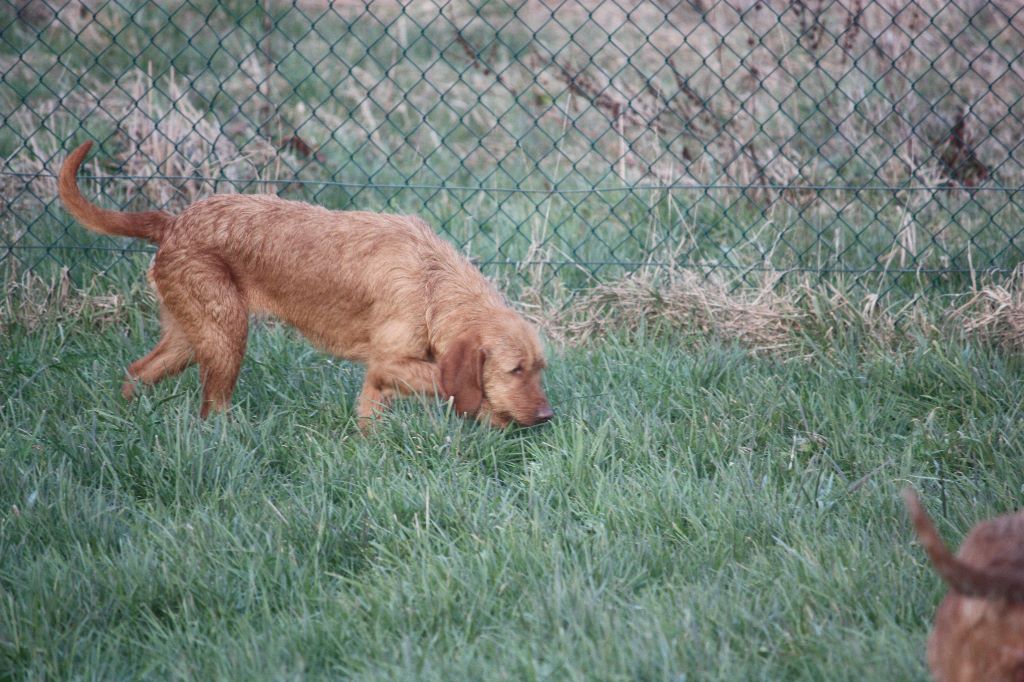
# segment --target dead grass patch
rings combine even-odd
[[[135,68],[117,78],[116,87],[83,87],[71,90],[61,99],[42,99],[19,105],[9,118],[18,129],[34,132],[24,135],[21,147],[0,163],[4,207],[27,213],[41,213],[56,197],[55,174],[71,146],[80,121],[88,119],[97,127],[107,121],[116,132],[104,142],[105,154],[87,162],[87,174],[102,176],[115,169],[117,175],[104,188],[107,194],[119,197],[145,196],[141,203],[176,211],[213,191],[231,191],[266,174],[268,164],[278,153],[271,143],[249,130],[245,145],[235,144],[201,99],[174,70],[157,80],[147,71]]]
[[[804,281],[780,283],[781,272],[766,276],[754,284],[699,270],[645,269],[575,294],[566,290],[541,298],[538,290],[529,289],[517,296],[516,304],[527,317],[544,329],[549,340],[559,347],[580,347],[597,341],[609,334],[661,329],[690,335],[695,339],[716,339],[744,347],[753,354],[800,358],[851,342],[860,347],[888,352],[908,348],[925,339],[962,337],[965,333],[1008,351],[1019,351],[1024,344],[1024,266],[1006,281],[976,286],[975,292],[951,311],[936,298],[922,296],[885,303],[884,297],[843,284]],[[29,271],[8,273],[0,297],[0,335],[17,327],[33,333],[49,324],[84,323],[105,327],[124,322],[126,313],[152,294],[126,290],[112,292],[98,282],[80,288],[71,281],[66,268],[48,279]],[[256,325],[276,326],[274,319],[256,319]]]
[[[102,108],[119,121],[124,145],[120,158],[122,171],[125,175],[147,178],[141,188],[149,201],[172,210],[183,208],[209,192],[212,184],[215,191],[233,191],[235,184],[256,178],[257,172],[249,158],[254,156],[265,162],[274,153],[268,145],[250,144],[251,151],[245,152],[223,133],[219,124],[199,102],[173,70],[157,84],[149,71],[134,70],[124,78],[122,86],[102,103]],[[220,187],[217,179],[228,180],[224,188]]]
[[[697,270],[648,269],[600,285],[576,295],[564,309],[548,315],[538,314],[534,299],[529,299],[526,306],[550,339],[560,346],[582,346],[609,333],[664,328],[741,345],[752,353],[793,357],[849,342],[886,351],[897,350],[915,339],[933,338],[947,330],[933,300],[922,297],[885,302],[885,298],[847,283],[827,283],[806,279],[781,283],[782,273],[772,273],[755,282]]]
[[[559,314],[545,325],[552,338],[576,345],[583,344],[610,331],[636,331],[642,328],[662,325],[691,332],[736,341],[755,352],[779,352],[791,348],[805,312],[798,307],[795,292],[782,290],[774,286],[777,277],[769,277],[758,287],[736,288],[720,277],[691,270],[660,271],[642,270],[615,281],[601,284],[578,296]]]
[[[18,273],[11,269],[3,287],[3,293],[0,297],[0,334],[6,334],[15,326],[33,332],[48,324],[72,322],[87,320],[104,328],[124,318],[126,295],[119,293],[94,294],[87,288],[76,287],[69,277],[68,268],[63,268],[59,274],[49,278],[44,278],[30,271]]]
[[[951,313],[950,318],[961,327],[963,331],[984,341],[1009,350],[1020,350],[1024,344],[1024,267],[1018,267],[1008,279],[1001,283],[990,283],[984,286],[977,286],[969,299]]]

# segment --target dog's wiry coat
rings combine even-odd
[[[130,365],[123,393],[130,398],[136,381],[152,384],[198,362],[203,386],[202,415],[228,405],[244,355],[250,312],[267,312],[293,325],[317,346],[334,355],[366,364],[367,374],[356,408],[364,422],[397,394],[441,392],[454,398],[456,411],[488,419],[500,427],[513,421],[529,425],[551,418],[551,411],[540,383],[545,357],[535,329],[505,304],[503,298],[472,264],[418,218],[365,212],[338,212],[269,195],[215,195],[192,204],[177,216],[157,211],[136,213],[109,211],[90,204],[80,193],[75,176],[91,144],[86,142],[72,153],[61,168],[58,191],[68,211],[85,226],[97,232],[146,239],[159,245],[150,276],[160,301],[162,337],[150,354]]]
[[[927,660],[937,682],[1024,682],[1024,510],[978,523],[969,533],[955,556],[948,550],[913,492],[907,489],[904,496],[916,531],[923,547],[950,589],[939,606],[928,642]]]

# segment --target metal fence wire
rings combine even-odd
[[[0,184],[0,260],[17,270],[65,267],[85,274],[109,269],[144,245],[96,236],[73,223],[56,200],[55,172],[70,148],[89,138],[99,145],[80,178],[87,194],[108,207],[178,209],[211,192],[272,192],[337,208],[419,213],[500,278],[572,289],[650,265],[756,277],[775,272],[848,279],[883,289],[965,288],[975,272],[1010,272],[1021,260],[1024,111],[1024,9],[1018,0],[450,0],[272,0],[254,1],[0,0]]]

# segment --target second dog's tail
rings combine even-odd
[[[67,211],[77,220],[86,227],[102,234],[140,238],[159,244],[164,230],[173,219],[171,215],[160,211],[132,212],[120,212],[103,209],[89,202],[80,192],[76,178],[79,167],[92,146],[92,142],[85,142],[72,152],[61,167],[58,185],[60,197]]]
[[[968,597],[1002,599],[1017,602],[1024,602],[1024,576],[1021,572],[971,566],[954,556],[943,542],[931,520],[921,505],[914,491],[908,488],[902,493],[920,542],[940,575],[955,592]],[[1007,542],[1019,542],[1019,538],[1007,538]]]

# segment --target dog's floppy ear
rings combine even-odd
[[[483,399],[483,370],[487,357],[486,351],[481,345],[479,338],[474,335],[464,335],[456,339],[440,359],[441,387],[446,397],[453,397],[455,410],[458,415],[470,414],[474,416],[479,412]]]

